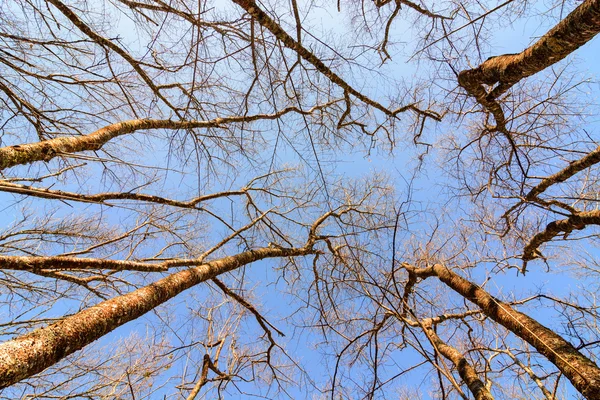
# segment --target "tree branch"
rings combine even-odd
[[[580,212],[565,219],[554,221],[550,223],[546,226],[545,230],[535,235],[524,248],[523,256],[522,257],[525,263],[539,257],[540,255],[538,248],[543,244],[550,241],[559,234],[564,232],[566,238],[573,230],[582,230],[588,225],[600,225],[600,210],[593,210],[595,211]]]
[[[120,326],[141,316],[186,290],[200,283],[253,262],[267,258],[301,256],[316,252],[310,246],[300,248],[260,248],[206,263],[197,267],[178,272],[135,291],[103,302],[48,326],[0,344],[0,388],[4,388],[40,372]]]
[[[600,32],[600,0],[587,0],[578,7],[534,44],[520,53],[503,55],[490,58],[476,68],[460,72],[458,79],[460,85],[495,117],[497,126],[500,130],[505,127],[505,118],[501,108],[496,99],[521,80],[537,73],[563,59],[571,53],[589,41]],[[499,84],[489,92],[484,89],[483,84],[491,86]]]
[[[140,119],[125,121],[109,125],[87,135],[81,136],[62,137],[34,143],[11,146],[0,148],[0,171],[13,166],[27,164],[37,161],[48,161],[60,155],[85,151],[93,151],[101,149],[103,145],[114,138],[141,130],[162,129],[172,130],[206,128],[218,128],[224,124],[246,122],[251,122],[259,120],[275,120],[288,113],[294,112],[306,115],[336,102],[332,101],[325,104],[316,106],[305,112],[296,107],[288,107],[271,114],[259,114],[247,116],[235,116],[216,118],[212,120],[202,121],[193,120],[187,121]]]
[[[509,305],[493,297],[480,287],[468,281],[440,264],[435,264],[433,268],[438,278],[449,287],[466,299],[479,306],[486,315],[531,345],[557,367],[571,382],[576,389],[589,400],[600,400],[600,368],[591,360],[580,352],[567,341],[550,329],[544,326],[532,318],[514,309]]]

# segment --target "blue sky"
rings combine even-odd
[[[276,164],[298,166],[310,177],[334,181],[339,178],[352,179],[379,173],[387,175],[399,201],[405,198],[419,155],[426,150],[423,146],[411,147],[410,134],[399,128],[397,146],[392,151],[380,140],[375,148],[369,149],[369,143],[347,143],[336,149],[319,152],[316,158],[309,143],[295,135],[304,131],[300,122],[297,129],[284,129],[302,155],[303,159],[282,141],[278,142]],[[255,302],[275,326],[287,335],[279,340],[289,353],[313,374],[319,384],[328,380],[332,365],[324,363],[320,351],[334,351],[322,343],[322,339],[310,331],[301,329],[285,318],[291,308],[299,306],[292,295],[282,295],[288,288],[277,269],[279,261],[269,260],[256,263],[245,269],[245,287],[252,288]],[[198,194],[242,187],[254,174],[250,167],[226,167],[224,163],[216,163],[223,173],[218,177],[211,176],[203,165],[191,173],[181,174],[172,171],[159,175],[154,191],[173,195],[179,198],[188,198]],[[515,269],[496,275],[487,288],[494,294],[512,293],[523,294],[540,290],[557,295],[565,295],[572,290],[593,283],[568,275],[548,274],[541,263],[532,264],[526,276],[517,275]],[[415,211],[431,210],[452,202],[444,189],[450,179],[436,151],[432,149],[425,159],[425,166],[412,183],[412,206]],[[397,83],[403,79],[410,83],[414,75],[423,72],[424,64],[408,63],[399,55],[385,64],[380,70],[385,79],[378,76],[366,78],[360,69],[346,70],[344,76],[361,90],[386,104],[386,95],[393,93]],[[491,42],[484,57],[520,51],[555,24],[555,20],[542,17],[518,19],[513,25],[490,37]],[[58,209],[56,218],[83,213],[100,213],[102,222],[125,226],[134,222],[126,209],[118,210],[91,205],[54,202],[46,203],[32,202],[30,206],[47,214],[54,205]],[[597,38],[569,58],[577,66],[576,70],[591,78],[592,101],[598,103],[600,68],[597,63],[598,43]],[[168,306],[176,304],[175,311],[171,308],[165,314],[185,322],[191,305],[195,301],[211,301],[214,293],[201,286],[172,300]],[[144,326],[162,323],[156,315],[150,313],[138,321],[123,326],[93,346],[108,346],[135,332],[143,337],[146,333]],[[21,197],[0,193],[0,201],[4,206],[0,215],[0,228],[5,229],[20,217],[16,210],[23,205]],[[333,35],[340,35],[348,26],[327,22],[338,17],[334,9],[315,13],[312,18],[312,25],[321,25]],[[145,158],[151,166],[163,166],[167,159],[172,169],[185,168],[167,155],[170,149],[164,139],[163,145]],[[61,189],[74,190],[84,185],[93,190],[101,186],[98,181],[102,175],[98,167],[91,167],[86,184],[65,182]],[[424,140],[434,142],[448,130],[458,129],[452,121],[435,125],[428,123]],[[419,387],[423,399],[427,399],[427,385],[432,376],[422,377],[417,374],[409,375],[400,382]],[[414,364],[420,359],[414,352],[407,351],[398,356],[398,365],[390,367],[389,371]],[[409,225],[418,235],[427,236],[432,226],[424,215]],[[126,42],[135,47],[135,35],[126,19],[121,19],[118,31]],[[410,43],[411,38],[407,33],[412,26],[407,23],[394,24],[391,37],[398,37]],[[70,301],[61,303],[53,308],[49,315],[59,316],[66,310],[75,311],[80,305]],[[271,154],[277,135],[271,124],[267,142],[258,158]],[[481,282],[496,266],[483,263],[473,274],[473,278]],[[122,139],[130,148],[141,147],[149,139],[135,135]],[[309,398],[310,386],[301,386],[290,390],[292,398]],[[226,200],[214,205],[215,212],[227,217],[232,203]],[[250,335],[261,331],[250,316],[242,326]],[[547,310],[535,314],[542,322],[552,324],[556,315]],[[224,229],[220,227],[205,234],[206,238],[216,243]],[[591,117],[587,127],[595,138],[598,119]],[[246,394],[239,394],[231,387],[225,398],[248,398]],[[172,372],[186,367],[183,358],[171,365]],[[451,226],[453,217],[462,218],[458,213],[448,212],[444,223]],[[370,372],[360,365],[354,371],[357,377]],[[166,393],[178,383],[174,381],[154,395]],[[29,165],[16,169],[24,174],[29,172]],[[8,317],[4,309],[0,314],[2,320]],[[131,181],[126,186],[134,189],[136,182]],[[195,357],[201,357],[203,352],[199,350]],[[259,166],[265,168],[268,161]]]

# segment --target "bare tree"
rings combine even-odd
[[[321,396],[332,398],[415,398],[420,391],[433,398],[600,398],[596,244],[599,145],[595,139],[597,104],[569,59],[600,32],[600,2],[592,0],[576,4],[380,1],[307,2],[114,0],[106,1],[18,0],[4,4],[0,16],[0,194],[4,203],[0,241],[0,395],[4,398],[216,398],[236,394],[278,398]],[[495,55],[496,33],[526,19],[535,17],[544,31],[511,54]],[[376,168],[353,180],[342,175],[357,173],[344,165],[364,162],[375,159]],[[558,286],[567,279],[583,287],[569,292]],[[530,281],[532,274],[550,282],[548,290]]]

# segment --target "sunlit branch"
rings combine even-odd
[[[544,231],[538,233],[528,242],[524,249],[522,257],[525,263],[524,269],[526,265],[526,262],[534,259],[540,257],[539,247],[543,244],[548,242],[563,232],[565,238],[574,230],[582,230],[588,225],[600,225],[600,210],[593,210],[595,211],[579,212],[565,219],[554,221],[548,224]]]
[[[494,116],[498,130],[502,131],[506,129],[505,125],[506,121],[501,107],[496,99],[521,80],[537,73],[563,59],[593,38],[600,30],[600,0],[586,0],[578,7],[534,44],[518,54],[510,54],[491,57],[476,68],[463,71],[459,74],[458,79],[459,84]],[[495,86],[488,92],[482,85]]]
[[[104,202],[112,200],[122,200],[137,201],[164,205],[186,209],[198,209],[200,203],[210,200],[223,197],[245,195],[250,189],[235,190],[199,196],[186,201],[180,201],[159,196],[140,193],[126,192],[116,192],[93,194],[83,194],[43,188],[38,188],[27,185],[18,184],[0,181],[0,191],[48,199],[65,200],[87,203],[91,203],[112,205]]]
[[[379,110],[389,117],[396,117],[398,113],[405,111],[410,110],[424,117],[432,118],[439,121],[442,118],[436,113],[429,110],[422,110],[413,104],[398,108],[397,110],[391,110],[378,102],[362,94],[329,68],[313,53],[295,40],[276,22],[266,13],[252,0],[232,0],[257,20],[259,24],[267,29],[288,48],[295,51],[305,60],[313,65],[322,74],[345,91],[365,103]]]
[[[431,267],[440,281],[468,300],[480,307],[484,314],[498,323],[534,347],[541,354],[554,364],[571,382],[575,388],[589,400],[600,400],[600,368],[591,360],[580,352],[566,340],[550,329],[544,326],[534,319],[516,310],[506,303],[492,296],[480,287],[468,281],[442,265],[437,264]]]
[[[48,161],[60,155],[86,151],[100,150],[104,144],[117,137],[139,131],[144,130],[164,129],[171,130],[179,130],[205,128],[219,128],[227,124],[238,123],[247,123],[262,120],[275,120],[286,114],[293,112],[306,115],[334,103],[334,101],[323,105],[317,106],[305,111],[295,107],[288,107],[271,114],[261,114],[245,116],[236,116],[216,118],[208,121],[185,121],[140,119],[125,121],[109,125],[87,135],[81,136],[61,137],[39,142],[5,147],[0,148],[0,170],[19,165],[27,164],[37,161]]]
[[[580,172],[600,162],[600,147],[596,148],[596,149],[580,159],[570,162],[568,166],[561,170],[545,178],[527,193],[524,200],[533,200],[535,199],[552,185],[563,182]]]
[[[56,323],[0,344],[0,388],[4,388],[43,370],[122,325],[139,317],[182,292],[202,282],[262,259],[277,257],[291,257],[307,255],[316,252],[310,246],[300,248],[260,248],[206,263],[199,266],[178,272],[135,291],[106,301],[65,318]]]
[[[468,361],[463,354],[458,351],[455,347],[449,345],[440,338],[430,324],[422,324],[422,327],[426,335],[434,347],[440,354],[453,363],[460,376],[469,388],[476,400],[492,400],[494,399],[489,390],[479,378],[477,373],[473,367]]]

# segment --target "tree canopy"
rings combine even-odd
[[[389,0],[360,1],[148,0],[13,0],[0,3],[0,199],[0,398],[177,399],[212,398],[449,399],[600,399],[599,230],[599,71],[587,54],[598,54],[600,0],[532,2],[429,1]]]

